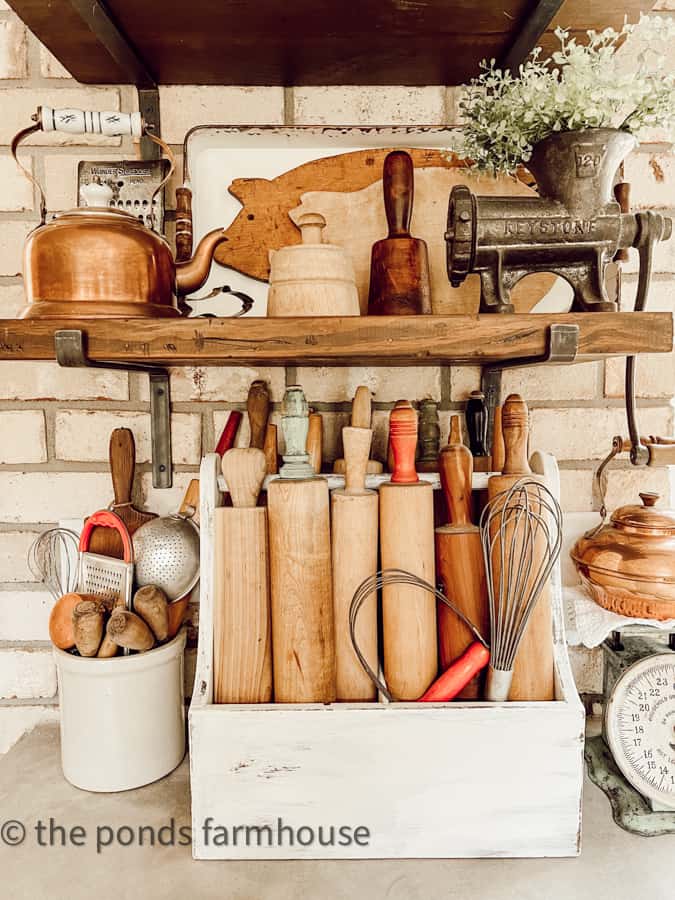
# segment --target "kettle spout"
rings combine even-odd
[[[178,295],[186,295],[199,289],[204,283],[208,277],[214,252],[218,245],[227,239],[225,229],[217,229],[208,233],[201,239],[191,259],[181,263],[176,263],[176,291]]]

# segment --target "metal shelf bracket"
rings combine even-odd
[[[536,366],[548,364],[552,365],[573,363],[576,359],[578,353],[579,339],[579,326],[575,324],[553,324],[549,327],[547,352],[540,356],[515,358],[489,366],[483,367],[481,377],[481,387],[485,397],[485,401],[488,412],[488,446],[491,446],[494,417],[494,411],[501,401],[502,372],[506,369]]]
[[[165,368],[137,363],[122,363],[95,361],[88,358],[86,351],[86,335],[83,331],[75,329],[59,330],[54,333],[54,342],[57,363],[62,367],[107,369],[111,370],[143,372],[148,374],[149,380],[153,487],[162,489],[172,487],[171,433],[170,428],[170,396],[169,373]]]

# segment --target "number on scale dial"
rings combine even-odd
[[[664,806],[675,808],[675,654],[659,654],[642,659],[625,671],[616,683],[606,710],[606,734],[611,752],[620,770],[633,787],[644,796]]]

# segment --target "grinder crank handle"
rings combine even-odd
[[[389,229],[389,238],[398,237],[410,237],[410,226],[412,211],[414,187],[413,163],[409,154],[404,151],[392,151],[385,159],[383,169],[383,185],[385,212]]]
[[[478,641],[474,641],[464,652],[427,690],[416,702],[443,702],[451,700],[488,664],[490,657],[490,650]]]
[[[634,311],[639,312],[645,311],[652,272],[654,243],[658,240],[668,240],[672,233],[672,219],[648,211],[636,214],[638,233],[636,244],[639,256],[639,272],[637,292]],[[638,466],[648,465],[650,458],[650,452],[640,439],[635,396],[636,380],[636,356],[628,356],[626,360],[625,379],[625,395],[628,430],[631,443],[630,458],[632,464]]]

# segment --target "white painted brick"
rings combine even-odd
[[[110,477],[108,473],[44,472],[0,472],[0,521],[11,523],[26,522],[54,522],[66,518],[83,518],[108,504],[111,498]]]
[[[192,401],[217,401],[233,403],[245,402],[252,382],[256,380],[264,380],[267,384],[272,401],[282,401],[285,389],[285,370],[281,367],[258,368],[246,367],[177,367],[171,369],[171,402]],[[140,400],[149,401],[147,378],[140,380]]]
[[[520,393],[526,401],[581,400],[592,399],[599,394],[601,362],[589,362],[566,366],[540,366],[533,368],[522,368],[504,371],[502,383],[502,397],[506,398],[510,393]]]
[[[471,391],[480,389],[481,385],[481,368],[473,366],[455,367],[451,368],[451,400],[455,402],[467,400]]]
[[[57,690],[56,670],[52,655],[51,648],[29,649],[20,649],[9,648],[0,650],[0,699],[33,699],[55,697]]]
[[[0,583],[5,584],[17,582],[29,582],[34,581],[34,577],[30,571],[27,561],[28,552],[31,545],[37,536],[35,532],[0,532]]]
[[[390,368],[386,367],[365,368],[361,367],[348,368],[336,367],[298,367],[297,372],[297,383],[302,386],[309,402],[341,402],[352,401],[358,385],[366,385],[372,393],[374,402],[393,402],[399,399],[419,400],[427,398],[440,400],[441,392],[441,367]]]
[[[160,86],[160,101],[162,113],[162,138],[170,144],[181,144],[187,131],[198,124],[282,124],[284,115],[284,96],[282,87],[199,86],[191,85]]]
[[[603,458],[611,448],[611,439],[613,435],[625,433],[626,427],[624,409],[580,408],[562,409],[535,409],[531,411],[531,447],[552,453],[560,460],[582,460]],[[640,409],[641,430],[645,433],[666,435],[671,433],[672,423],[672,410],[665,408]]]
[[[9,5],[4,1],[6,0],[0,0],[0,12],[2,11],[6,11],[10,10],[10,9]]]
[[[638,397],[672,399],[675,395],[675,353],[669,354],[647,354],[638,356],[637,367],[636,392]],[[605,376],[605,396],[615,398],[624,396],[625,360],[618,358],[614,358],[606,360]]]
[[[4,754],[25,734],[33,730],[37,725],[46,724],[56,724],[59,720],[59,710],[57,706],[38,705],[34,706],[17,705],[0,707],[0,754]]]
[[[581,646],[568,647],[572,671],[577,689],[581,693],[602,693],[603,669],[603,650],[599,647],[591,649]]]
[[[0,318],[15,318],[25,302],[23,287],[23,283],[13,284],[0,286]]]
[[[61,410],[56,413],[55,430],[55,446],[57,459],[76,461],[107,461],[110,435],[113,429],[125,427],[131,429],[134,435],[136,448],[136,461],[140,463],[151,462],[150,418],[148,413],[126,412],[110,413],[97,410]],[[198,465],[201,458],[201,417],[197,414],[175,413],[171,415],[171,434],[173,462],[177,464]]]
[[[40,65],[41,75],[46,78],[65,79],[71,79],[72,77],[68,71],[58,60],[54,55],[50,53],[45,46],[40,45]]]
[[[563,523],[563,542],[560,555],[562,582],[564,586],[574,586],[579,584],[580,580],[578,572],[570,554],[575,543],[589,530],[596,527],[600,522],[600,516],[598,511],[581,513],[565,513]]]
[[[652,11],[656,12],[661,11],[675,11],[675,0],[658,0],[652,8]]]
[[[27,235],[37,223],[19,221],[0,222],[0,276],[16,276],[22,274],[22,255],[24,243]],[[0,97],[0,110],[2,102]]]
[[[562,469],[560,473],[561,489],[561,505],[564,512],[590,512],[594,510],[593,495],[593,472],[589,470],[570,470]]]
[[[655,492],[661,496],[660,506],[670,508],[675,504],[675,488],[672,477],[672,466],[670,473],[668,468],[645,467],[626,469],[614,469],[610,467],[608,477],[607,502],[607,508],[612,511],[623,504],[640,504],[639,492]]]
[[[675,208],[675,158],[672,153],[658,152],[645,152],[644,148],[629,155],[624,164],[624,180],[630,183],[631,189],[630,197],[631,209],[636,210],[651,208]]]
[[[152,474],[148,472],[141,475],[142,508],[162,516],[176,513],[180,507],[185,493],[191,480],[199,477],[199,472],[189,472],[173,473],[173,486],[168,489],[157,489],[152,487]]]
[[[65,400],[129,400],[127,373],[99,370],[85,371],[78,369],[61,368],[54,362],[1,361],[0,366],[0,400],[48,399]]]
[[[49,631],[48,627],[49,617],[54,601],[50,593],[45,590],[33,591],[8,591],[0,591],[0,641],[49,641]]]
[[[120,110],[120,94],[117,88],[105,87],[83,86],[65,88],[58,86],[54,90],[22,88],[0,88],[0,108],[2,112],[0,123],[0,144],[9,145],[13,136],[21,129],[30,124],[30,115],[41,105],[47,105],[56,108],[66,108],[108,110]],[[119,146],[121,141],[120,137],[110,137],[99,135],[87,135],[67,134],[59,132],[38,132],[25,142],[30,145],[51,146],[80,145]]]
[[[648,294],[647,309],[651,312],[675,312],[675,280],[671,277],[661,277],[652,278]],[[632,311],[634,307],[638,280],[637,275],[626,273],[622,278],[621,305],[622,310]]]
[[[34,209],[33,194],[33,186],[26,177],[19,169],[12,157],[6,153],[1,153],[0,158],[0,184],[3,188],[0,192],[0,209],[4,211],[19,211],[30,210]],[[21,164],[32,172],[32,156],[24,154],[20,155]]]
[[[388,441],[390,411],[380,410],[374,410],[372,416],[372,423],[373,437],[371,445],[371,458],[384,463],[386,468]]]
[[[0,79],[20,79],[28,76],[27,32],[21,21],[17,18],[12,17],[0,21]]]
[[[378,125],[417,124],[438,125],[446,123],[446,107],[445,88],[441,86],[417,87],[391,86],[304,86],[294,88],[293,94],[294,108],[294,123],[299,124],[340,125]]]
[[[44,413],[40,410],[28,411],[0,411],[0,463],[6,464],[21,463],[41,463],[47,461],[46,433]]]

